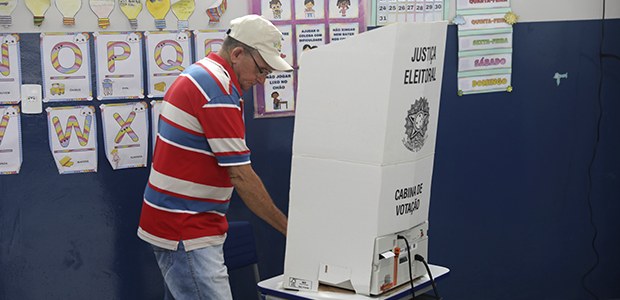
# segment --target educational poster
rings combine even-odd
[[[152,147],[151,151],[154,152],[155,147],[157,139],[159,119],[163,102],[163,100],[152,100],[151,103],[151,117],[152,127],[151,125],[152,130],[151,135],[152,133],[152,144],[151,142]]]
[[[142,49],[141,45],[142,35],[140,32],[94,32],[94,38],[96,63],[97,97],[98,100],[118,99],[129,99],[144,98],[142,56]]]
[[[398,22],[403,23],[428,22],[445,20],[447,12],[447,5],[448,1],[444,0],[372,0],[371,9],[371,26],[382,26]],[[486,1],[478,1],[481,2],[488,2]]]
[[[300,66],[304,63],[301,60],[302,55],[304,52],[326,44],[325,25],[323,24],[302,24],[297,26],[297,35],[295,40],[297,41],[297,49],[302,51],[297,51],[297,61]]]
[[[21,75],[20,56],[19,35],[15,34],[0,34],[0,56],[0,104],[14,104],[19,103],[20,99]]]
[[[255,118],[293,116],[295,111],[297,87],[297,69],[303,66],[303,53],[332,42],[341,40],[359,33],[365,29],[365,19],[363,7],[363,0],[253,0],[253,13],[265,16],[283,33],[281,56],[294,67],[294,72],[275,72],[267,77],[264,85],[257,85],[254,89]]]
[[[194,48],[194,61],[197,61],[207,56],[212,52],[217,53],[221,49],[224,39],[226,35],[225,31],[217,30],[193,30],[195,50]]]
[[[0,106],[0,175],[18,174],[20,170],[22,162],[21,124],[20,119],[20,111],[19,106],[15,105],[16,106]]]
[[[191,56],[191,40],[190,42],[191,32],[187,31],[166,31],[150,32],[146,31],[145,34],[147,58],[148,98],[163,97],[168,88],[177,77],[192,63]]]
[[[147,163],[148,140],[149,136],[147,111],[148,106],[146,102],[132,102],[128,103],[100,104],[103,126],[103,134],[106,157],[114,170],[120,169],[131,168],[145,167]]]
[[[516,23],[518,17],[511,12],[510,1],[500,1],[494,2],[457,0],[457,14],[453,21],[458,27],[458,43],[459,47],[458,58],[458,95],[503,91],[511,92],[513,88],[511,84],[512,62],[512,25]]]
[[[85,32],[83,33],[41,33],[41,52],[43,75],[43,102],[60,101],[71,101],[92,100],[90,60],[90,48],[89,44],[90,34]]]
[[[318,19],[322,19],[326,16],[324,16],[325,9],[324,5],[325,5],[324,1],[320,0],[296,0],[295,3],[295,10],[296,14],[295,15],[296,19],[301,20],[308,19],[306,20]]]
[[[330,39],[332,42],[346,39],[348,37],[356,35],[359,33],[359,24],[355,23],[331,23],[330,26]]]
[[[359,13],[359,3],[354,0],[329,0],[329,18],[357,18]]]
[[[263,16],[268,19],[272,21],[278,21],[282,20],[287,21],[292,19],[292,10],[293,6],[292,4],[293,0],[260,0],[260,8]],[[298,1],[304,1],[302,0],[295,0]]]
[[[48,126],[50,149],[60,174],[65,174],[89,172],[97,172],[97,141],[95,109],[93,106],[70,106],[68,107],[50,107],[46,108],[48,120]]]

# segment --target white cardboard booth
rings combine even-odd
[[[406,242],[397,236],[405,237],[410,245],[411,259],[417,253],[427,258],[428,239],[427,235],[432,173],[439,111],[447,22],[393,24],[305,52],[300,59],[298,100],[294,132],[288,229],[283,284],[288,289],[316,291],[320,283],[351,289],[360,294],[376,295],[410,281]],[[413,264],[414,278],[427,273],[419,261]]]

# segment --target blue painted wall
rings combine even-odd
[[[429,262],[450,267],[451,275],[438,286],[445,299],[593,299],[584,286],[603,299],[620,298],[620,175],[620,38],[620,20],[605,21],[604,52],[617,56],[599,60],[602,22],[598,21],[550,22],[516,24],[514,33],[513,92],[456,97],[456,27],[449,27],[430,217],[431,231]],[[48,145],[46,115],[22,115],[24,161],[20,175],[0,176],[0,299],[162,299],[162,282],[149,246],[136,237],[143,188],[148,176],[147,168],[113,171],[104,157],[102,135],[99,133],[99,173],[58,176]],[[248,136],[254,166],[280,208],[287,212],[293,118],[253,119],[252,99],[248,99],[246,115]],[[258,245],[261,275],[266,278],[280,274],[283,269],[285,239],[250,213],[236,197],[231,204],[229,220],[249,220],[253,223]],[[41,83],[41,76],[38,34],[23,34],[21,44],[24,83]],[[255,295],[247,281],[252,277],[233,272],[232,283],[236,299],[249,299]],[[556,72],[570,74],[558,87],[552,77]],[[601,73],[603,81],[599,99]]]

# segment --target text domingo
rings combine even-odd
[[[403,83],[407,85],[408,84],[418,84],[431,82],[436,80],[436,67],[425,67],[427,68],[415,69],[406,69],[404,72],[404,76]],[[411,58],[411,62],[415,63],[424,62],[428,62],[429,65],[433,63],[433,61],[437,59],[437,55],[436,46],[430,46],[428,47],[414,47]]]
[[[411,215],[420,208],[420,200],[418,197],[422,194],[423,190],[423,183],[418,183],[420,184],[410,187],[396,189],[394,195],[395,201],[408,200],[404,203],[396,203],[396,216],[407,215]]]

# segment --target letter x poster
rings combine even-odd
[[[108,160],[114,170],[128,168],[145,167],[147,162],[148,140],[149,136],[148,125],[148,106],[146,102],[135,102],[131,103],[126,103],[104,104],[100,105],[102,117],[105,152]]]
[[[95,110],[93,106],[68,106],[66,107],[49,107],[46,109],[48,120],[48,128],[50,149],[60,174],[65,174],[89,172],[97,172],[97,127],[96,123]]]
[[[281,56],[294,68],[294,72],[275,72],[267,76],[264,85],[254,86],[255,118],[293,116],[295,111],[298,74],[297,70],[303,67],[303,53],[332,42],[336,42],[357,34],[363,31],[365,27],[364,0],[252,0],[252,11],[269,19],[283,34],[283,39],[281,45]]]

